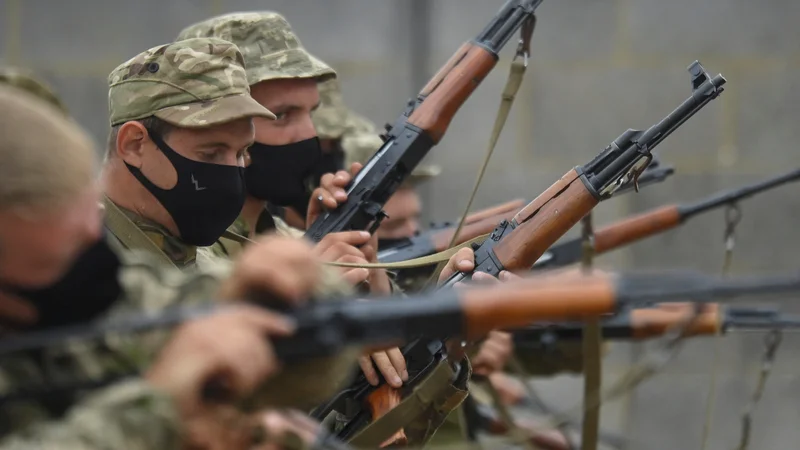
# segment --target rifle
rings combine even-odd
[[[717,304],[706,304],[696,318],[682,330],[684,336],[706,336],[724,334],[732,330],[743,331],[753,331],[792,328],[800,328],[800,317],[785,315],[778,310],[770,308],[727,307]],[[663,336],[668,330],[676,329],[692,310],[692,305],[685,304],[664,304],[657,307],[634,309],[623,312],[605,320],[601,323],[604,339],[627,339],[642,340]],[[524,349],[534,349],[546,348],[559,341],[574,341],[582,339],[583,323],[565,322],[563,323],[536,324],[527,328],[512,331],[515,346]]]
[[[636,188],[639,176],[652,160],[652,150],[662,141],[723,91],[722,86],[727,82],[721,74],[711,78],[699,62],[695,61],[688,67],[693,87],[691,96],[662,120],[645,131],[629,129],[612,142],[596,157],[587,164],[571,170],[524,208],[510,221],[502,221],[481,246],[475,246],[475,270],[496,276],[503,270],[529,270],[551,245],[597,205],[601,199],[606,198],[623,185],[632,182]],[[452,286],[471,274],[456,273],[445,282],[444,286]]]
[[[442,224],[432,224],[428,231],[419,233],[412,237],[400,240],[378,252],[378,260],[382,263],[390,263],[404,261],[429,255],[446,250],[456,228],[449,221]],[[500,221],[509,219],[521,209],[524,204],[524,200],[518,199],[476,212],[466,217],[463,229],[453,244],[458,245],[480,236],[491,232]],[[661,182],[674,173],[674,168],[670,166],[664,167],[659,167],[655,159],[639,178],[638,186],[644,186]],[[613,194],[618,195],[634,189],[633,183],[628,183]]]
[[[384,204],[433,146],[439,143],[456,113],[495,65],[500,51],[515,32],[522,27],[523,35],[518,52],[523,51],[527,59],[527,48],[532,30],[534,13],[543,0],[508,0],[501,9],[475,39],[462,45],[420,92],[417,98],[409,101],[407,108],[393,125],[387,127],[384,143],[349,184],[346,189],[348,200],[334,210],[322,214],[311,226],[305,235],[314,242],[319,242],[327,233],[368,229],[371,233],[378,227],[385,214],[382,210]]]
[[[697,202],[683,205],[668,205],[637,215],[595,231],[594,236],[593,247],[595,254],[604,253],[654,235],[677,227],[694,216],[722,206],[732,205],[744,199],[787,183],[800,180],[800,168],[790,172],[756,183],[732,190],[720,192]],[[545,252],[534,264],[534,268],[558,267],[578,262],[581,258],[582,244],[581,239],[573,239],[555,245]]]
[[[457,311],[463,321],[463,328],[452,327],[446,315],[438,314],[428,319],[435,331],[421,334],[435,339],[429,340],[418,339],[402,348],[409,367],[409,379],[400,390],[402,396],[412,392],[417,382],[423,380],[439,362],[457,363],[448,360],[447,349],[443,341],[456,335],[470,341],[484,336],[494,329],[510,329],[529,326],[531,322],[576,320],[624,311],[630,308],[647,306],[661,302],[698,298],[700,303],[718,299],[754,294],[781,293],[800,290],[800,275],[775,277],[735,278],[712,277],[689,271],[617,274],[603,273],[584,274],[578,273],[544,273],[496,286],[474,286],[467,290],[441,289],[429,294],[412,296],[406,299],[404,307],[411,311]],[[371,386],[362,374],[353,383],[330,400],[312,411],[311,416],[321,420],[334,410],[348,415],[348,423],[336,435],[343,440],[351,438],[373,418],[375,397],[386,392],[388,385]],[[381,315],[376,319],[382,329],[390,329],[394,326]]]
[[[378,260],[383,263],[403,261],[429,255],[446,250],[455,231],[455,227],[448,221],[441,225],[432,224],[432,229],[409,238],[401,240],[396,244],[378,252]],[[525,205],[523,200],[519,199],[479,211],[467,217],[465,224],[454,243],[457,245],[491,232],[499,221],[512,217]]]

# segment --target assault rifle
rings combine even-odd
[[[595,207],[603,199],[625,184],[633,182],[636,187],[639,175],[644,171],[652,159],[652,151],[662,141],[723,91],[722,86],[727,82],[721,74],[711,78],[699,62],[695,61],[688,67],[693,88],[691,96],[662,120],[645,131],[629,129],[607,146],[600,154],[585,165],[574,168],[529,204],[510,221],[503,221],[480,246],[475,246],[475,270],[496,276],[503,270],[527,270],[564,234]],[[451,286],[471,275],[457,272],[445,282],[445,286]]]
[[[432,224],[429,230],[417,234],[409,238],[401,239],[389,246],[382,247],[378,253],[378,260],[383,263],[389,263],[403,261],[426,256],[446,250],[456,228],[452,223],[446,222],[439,224]],[[520,199],[508,202],[476,212],[467,216],[463,227],[454,244],[458,245],[491,232],[500,221],[512,218],[526,203]],[[655,159],[639,178],[638,183],[639,187],[664,181],[668,177],[674,173],[674,168],[670,166],[661,167]],[[634,189],[633,182],[613,193],[618,195]]]
[[[517,52],[519,56],[528,57],[530,36],[535,22],[534,13],[543,0],[509,0],[476,38],[462,45],[420,92],[416,99],[409,101],[408,107],[392,126],[388,126],[384,143],[359,172],[347,187],[347,201],[334,210],[322,214],[311,226],[305,235],[314,242],[319,242],[327,233],[355,230],[376,230],[385,215],[381,208],[433,146],[439,143],[456,113],[496,64],[499,52],[516,31],[522,29],[522,38]]]
[[[493,329],[510,329],[529,326],[531,322],[577,320],[611,314],[631,308],[648,306],[656,303],[698,298],[698,302],[732,298],[745,295],[794,292],[800,290],[800,275],[747,278],[728,278],[705,276],[694,271],[615,274],[605,273],[582,274],[574,272],[562,273],[542,273],[525,279],[494,286],[474,286],[466,290],[445,289],[426,295],[412,296],[403,302],[402,311],[424,314],[430,329],[420,334],[436,340],[419,339],[403,348],[409,370],[409,379],[400,390],[402,395],[408,395],[442,360],[455,365],[459,362],[449,360],[444,340],[456,336],[469,340],[484,336]],[[311,415],[320,420],[334,410],[347,415],[348,422],[336,435],[347,441],[374,418],[375,408],[370,403],[389,385],[383,384],[378,387],[370,385],[362,374],[347,388],[313,411]],[[382,314],[376,316],[377,327],[385,332],[396,327],[393,322],[410,323],[408,317]],[[365,316],[363,320],[368,322],[372,319]]]
[[[782,185],[800,180],[800,168],[763,181],[732,190],[720,192],[698,202],[682,205],[667,205],[632,217],[594,231],[593,248],[596,254],[604,253],[657,234],[677,227],[696,215],[727,205],[735,205],[741,200]],[[562,243],[558,243],[546,251],[534,264],[534,268],[558,267],[575,263],[580,260],[582,252],[582,243],[580,239],[573,239]]]
[[[731,331],[757,331],[779,329],[800,329],[800,317],[782,314],[779,310],[768,308],[729,307],[711,303],[703,306],[702,311],[689,323],[682,330],[684,336],[707,336],[725,334]],[[680,327],[685,318],[692,313],[693,304],[662,304],[655,307],[633,309],[619,313],[601,323],[604,339],[624,339],[643,340],[662,336],[670,330]],[[581,340],[584,324],[576,322],[556,322],[552,323],[538,323],[526,328],[512,331],[515,346],[522,349],[547,348],[559,341],[570,341]]]

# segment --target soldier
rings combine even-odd
[[[38,79],[29,71],[21,68],[5,66],[7,67],[0,67],[0,84],[10,85],[28,92],[51,104],[66,114],[68,114],[68,110],[61,100],[50,86]]]
[[[250,161],[245,170],[248,194],[238,225],[228,230],[245,238],[278,227],[285,230],[285,223],[272,217],[265,206],[267,202],[308,212],[308,224],[321,212],[320,201],[309,202],[307,179],[316,173],[321,150],[310,114],[319,104],[318,81],[336,77],[335,71],[306,51],[285,18],[273,12],[231,13],[211,18],[188,27],[179,34],[178,39],[209,37],[224,39],[238,45],[244,56],[247,77],[253,98],[278,116],[277,121],[255,120],[255,142],[248,150]],[[376,262],[377,242],[366,232],[352,231],[327,235],[314,249],[321,260],[354,263]],[[400,387],[408,378],[404,359],[398,348],[386,351],[360,358],[360,364],[371,383],[379,384],[378,370],[392,386]],[[371,293],[386,294],[392,289],[385,270],[342,268],[342,276],[351,286],[367,281]],[[314,192],[313,198],[323,197],[325,207],[332,208],[345,199],[342,188],[349,182],[350,173],[341,171],[336,174],[325,174],[323,185]],[[213,246],[218,255],[235,255],[241,246],[228,238]],[[372,360],[379,370],[374,369]]]
[[[195,266],[197,246],[212,245],[237,218],[245,199],[244,174],[244,152],[254,141],[253,117],[274,120],[276,116],[250,97],[242,54],[234,44],[217,39],[192,39],[149,49],[117,67],[108,77],[109,87],[110,133],[104,170],[108,230],[123,248],[149,251],[169,264],[183,269]]]
[[[216,290],[222,298],[240,299],[249,291],[268,289],[281,298],[296,299],[306,297],[318,274],[310,249],[300,241],[273,238],[248,250],[225,282],[212,272],[191,276],[129,260],[120,261],[103,243],[98,190],[94,181],[94,147],[83,131],[51,106],[18,89],[0,86],[0,206],[0,319],[4,335],[121,313],[133,309],[151,311],[161,305],[200,296],[210,298]],[[0,448],[129,448],[133,449],[176,448],[194,439],[224,438],[225,434],[208,432],[220,429],[220,412],[227,416],[229,411],[204,402],[200,388],[212,377],[224,376],[223,384],[232,388],[232,394],[244,395],[277,369],[264,334],[290,334],[291,326],[282,319],[260,309],[251,308],[214,315],[178,329],[142,379],[119,383],[83,398],[70,392],[51,391],[33,401],[17,402],[5,398],[0,409]],[[34,358],[29,354],[4,357],[0,377],[2,391],[39,383],[60,382],[110,374],[113,361],[124,370],[140,363],[144,348],[137,345],[132,353],[115,352],[124,347],[109,340],[104,343],[105,353],[78,346],[62,351],[47,349]],[[263,420],[275,424],[274,413],[264,416]]]

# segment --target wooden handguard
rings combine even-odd
[[[457,111],[495,65],[497,60],[495,55],[480,47],[470,43],[465,43],[427,84],[419,94],[425,99],[412,113],[408,119],[408,123],[425,131],[435,144],[440,141]]]
[[[672,309],[662,308],[649,308],[645,309],[635,309],[631,311],[631,327],[633,331],[633,337],[640,339],[646,339],[664,335],[669,330],[680,326],[692,313],[690,308],[676,308]],[[685,329],[684,336],[707,335],[713,335],[719,332],[721,325],[721,315],[719,309],[701,312]]]
[[[513,231],[494,247],[494,252],[507,271],[528,270],[546,251],[551,246],[597,205],[599,201],[586,187],[580,179],[577,171],[573,169],[566,174],[516,215],[515,219],[519,224]]]
[[[677,206],[672,205],[659,208],[653,211],[630,218],[595,231],[594,236],[594,248],[597,253],[606,252],[675,227],[681,223],[681,215]]]
[[[384,415],[401,403],[402,399],[400,391],[386,384],[384,384],[368,395],[366,400],[372,415],[372,421],[376,420]],[[399,429],[397,432],[381,444],[380,449],[391,445],[406,445],[408,440],[403,429]]]
[[[509,220],[517,211],[523,205],[519,204],[517,208],[483,218],[464,225],[453,245],[458,245],[485,234],[489,233],[503,220]],[[445,251],[450,242],[455,231],[455,227],[441,231],[435,234],[432,239],[434,246],[438,252]]]

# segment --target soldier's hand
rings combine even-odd
[[[468,247],[466,247],[459,250],[450,258],[445,266],[440,273],[438,281],[440,284],[444,282],[454,274],[457,272],[471,272],[474,268],[474,253],[472,249]]]
[[[331,233],[323,237],[323,238],[313,249],[314,254],[322,261],[331,262],[339,262],[355,264],[364,264],[368,262],[364,253],[358,246],[365,244],[370,240],[370,234],[365,231],[348,231],[346,232]],[[366,280],[370,274],[370,270],[363,268],[357,268],[341,267],[340,271],[345,280],[352,285],[356,285]]]
[[[367,380],[371,385],[376,386],[379,384],[380,380],[373,364],[373,360],[386,381],[391,387],[398,388],[402,386],[403,382],[407,381],[409,376],[407,369],[405,358],[399,348],[396,347],[389,350],[377,352],[359,357],[359,364]]]
[[[390,294],[392,290],[391,285],[387,271],[384,269],[369,269],[369,275],[368,279],[370,287],[370,292],[374,294],[386,295]],[[376,232],[370,239],[368,243],[364,245],[361,249],[369,263],[377,263],[378,261],[377,255],[378,241],[378,237]]]
[[[322,430],[320,424],[306,415],[294,410],[280,411],[271,410],[264,412],[258,413],[258,421],[265,434],[265,442],[253,448],[255,450],[282,450],[281,442],[289,435],[293,435],[299,438],[308,448],[314,443]]]
[[[310,297],[321,276],[320,263],[311,245],[306,241],[294,238],[267,235],[258,238],[254,245],[247,246],[236,262],[236,266],[229,279],[221,285],[219,295],[224,299],[244,299],[260,293],[269,293],[279,298],[296,304]]]
[[[498,331],[491,331],[486,339],[480,346],[477,354],[472,360],[473,372],[478,375],[488,376],[492,373],[502,370],[505,366],[513,351],[513,343],[511,334]]]
[[[243,304],[184,324],[176,330],[146,374],[146,379],[157,388],[170,395],[175,401],[181,414],[185,419],[208,414],[214,410],[214,405],[207,396],[208,387],[213,387],[216,394],[223,394],[228,399],[241,398],[278,370],[278,362],[266,335],[287,335],[293,332],[295,326],[285,318],[258,307]]]
[[[353,163],[350,168],[350,172],[342,170],[335,173],[329,173],[322,176],[320,180],[320,186],[313,191],[306,216],[306,227],[309,227],[325,209],[335,209],[339,204],[344,203],[347,199],[345,188],[363,166],[361,163]]]
[[[474,260],[474,253],[471,248],[467,247],[461,249],[449,259],[446,265],[441,272],[438,281],[440,285],[457,272],[469,272],[473,271],[475,267]],[[497,278],[485,272],[475,272],[472,276],[472,281],[487,284],[509,281],[522,278],[508,271],[502,270]],[[461,287],[460,281],[455,287]]]

